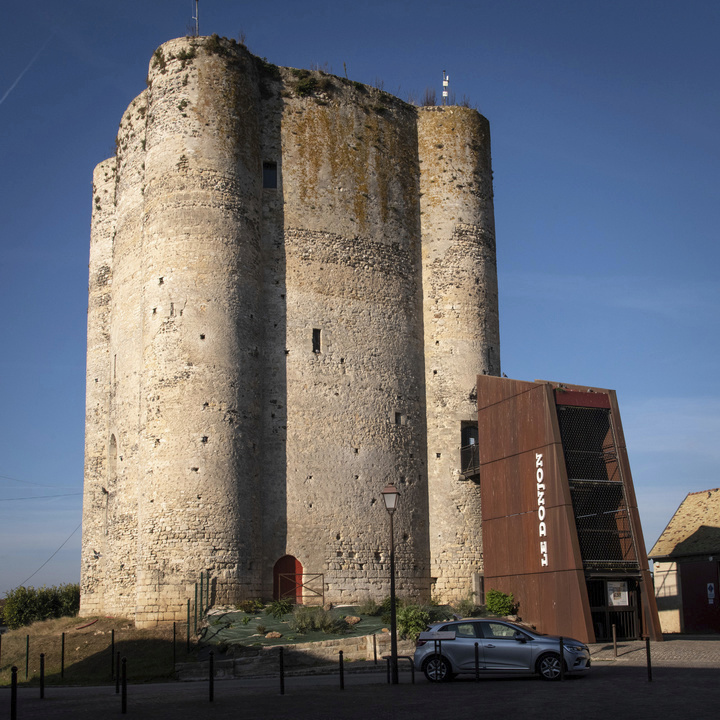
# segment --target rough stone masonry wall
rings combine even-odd
[[[104,423],[86,430],[86,447],[103,448],[104,478],[96,477],[94,482],[86,483],[86,492],[96,496],[94,519],[85,514],[83,520],[83,552],[81,612],[86,615],[99,606],[106,613],[133,616],[136,608],[137,526],[138,522],[137,491],[139,437],[139,404],[141,372],[141,339],[139,271],[142,265],[142,200],[144,176],[144,149],[146,92],[132,102],[122,117],[116,143],[116,157],[98,166],[95,176],[96,186],[101,172],[105,185],[94,203],[93,233],[110,228],[111,252],[104,253],[104,259],[109,258],[109,307],[102,329],[104,368],[96,362],[100,355],[96,350],[93,362],[88,358],[88,402],[93,393],[103,397],[100,406],[105,417]],[[102,245],[91,246],[90,297],[98,284],[98,276],[91,271]],[[102,526],[102,532],[94,537],[91,533],[92,523]],[[94,314],[90,305],[89,324]]]
[[[483,571],[480,486],[477,482],[460,480],[461,424],[477,422],[476,375],[500,373],[498,307],[489,125],[475,110],[459,107],[430,107],[418,111],[418,141],[421,166],[420,191],[421,196],[423,259],[423,296],[425,328],[425,372],[427,404],[428,480],[430,503],[429,527],[434,595],[447,602],[465,597],[478,586],[472,579]]]
[[[108,466],[108,436],[110,366],[108,345],[112,278],[112,248],[115,216],[114,208],[116,162],[113,157],[97,166],[93,179],[93,201],[89,272],[88,327],[86,379],[86,424],[85,477],[83,506],[82,587],[83,611],[87,614],[101,612],[104,605],[105,582],[98,560],[107,553],[106,539],[109,498],[106,479]]]
[[[213,602],[271,595],[274,563],[285,554],[296,556],[307,573],[323,573],[327,599],[337,602],[386,596],[389,586],[388,521],[380,492],[392,480],[402,493],[394,524],[399,592],[427,597],[431,572],[429,527],[441,532],[432,545],[437,586],[445,595],[462,594],[481,563],[477,490],[456,482],[460,421],[473,420],[472,375],[499,371],[489,146],[486,122],[473,111],[451,108],[420,112],[383,92],[320,73],[277,68],[252,57],[242,46],[215,38],[173,40],[159,48],[150,64],[148,87],[129,107],[120,125],[117,156],[97,168],[100,208],[94,214],[89,317],[87,465],[83,545],[83,611],[130,615],[141,625],[181,617],[201,571],[211,571]],[[263,162],[277,163],[278,188],[262,188]],[[447,156],[437,152],[435,135],[449,135]]]
[[[214,601],[224,602],[260,592],[251,566],[259,551],[259,481],[257,457],[251,446],[257,441],[259,380],[258,370],[261,264],[259,241],[260,204],[258,90],[252,57],[240,52],[229,61],[221,54],[200,52],[192,62],[183,62],[182,52],[190,47],[185,39],[166,43],[161,49],[164,61],[150,64],[145,169],[142,288],[143,320],[141,423],[143,427],[139,487],[138,596],[144,598],[143,608],[138,607],[137,620],[171,619],[181,613],[193,584],[203,570],[212,571]]]
[[[282,121],[282,157],[285,271],[286,320],[287,442],[286,469],[287,534],[275,539],[275,559],[286,553],[296,556],[307,573],[324,573],[327,599],[350,602],[369,596],[381,598],[389,593],[389,521],[380,492],[386,484],[394,481],[401,493],[395,535],[398,588],[402,593],[427,597],[429,576],[425,443],[418,181],[415,109],[384,93],[324,75],[320,97],[297,97],[292,72],[284,71],[287,96]],[[320,347],[313,351],[313,330],[320,331]]]

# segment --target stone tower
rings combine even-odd
[[[201,572],[209,572],[213,603],[274,595],[281,573],[295,573],[307,583],[296,596],[309,602],[317,590],[334,603],[386,596],[389,588],[388,521],[379,492],[390,481],[401,491],[395,534],[398,592],[449,599],[467,595],[483,565],[478,485],[459,480],[461,427],[476,420],[474,376],[499,373],[499,342],[489,132],[487,121],[474,110],[458,107],[416,108],[378,90],[323,73],[276,67],[256,58],[235,42],[215,37],[171,40],[156,51],[150,64],[147,89],[133,101],[120,122],[116,155],[95,168],[89,295],[85,493],[84,498],[81,612],[126,615],[141,625],[181,618]]]

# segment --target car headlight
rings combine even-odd
[[[573,652],[580,652],[587,649],[587,647],[583,645],[574,645],[564,644],[564,649]]]

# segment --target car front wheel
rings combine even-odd
[[[559,655],[550,653],[540,656],[536,668],[540,676],[545,680],[552,681],[559,680],[561,672],[560,659]]]
[[[428,681],[433,682],[448,682],[452,677],[452,673],[450,664],[446,659],[440,656],[432,656],[424,663],[423,670]]]

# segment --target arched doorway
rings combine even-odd
[[[273,573],[273,600],[286,599],[296,603],[302,603],[302,592],[303,570],[301,563],[293,556],[289,555],[285,555],[275,563]]]

